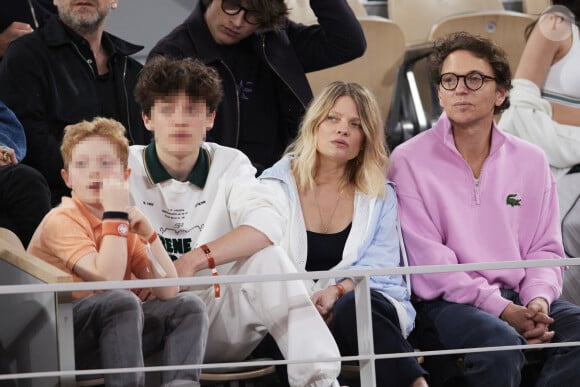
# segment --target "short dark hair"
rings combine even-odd
[[[157,56],[148,61],[141,71],[134,91],[136,100],[145,114],[150,116],[152,106],[157,99],[183,90],[189,97],[205,101],[209,113],[215,112],[223,96],[221,80],[217,71],[196,59],[189,58],[177,59],[161,56]]]
[[[284,0],[247,0],[248,7],[260,13],[264,21],[261,25],[262,28],[271,29],[279,32],[283,27],[289,11],[287,6]],[[206,9],[214,0],[201,0]],[[219,2],[223,0],[215,0]]]
[[[500,47],[490,40],[482,37],[465,32],[455,32],[441,38],[434,42],[434,50],[429,58],[432,79],[438,84],[441,74],[441,70],[443,63],[448,56],[455,51],[460,50],[466,50],[478,57],[484,59],[490,64],[496,80],[496,84],[507,91],[511,90],[511,72],[505,51]],[[501,105],[494,108],[494,114],[498,114],[510,107],[509,94],[505,99]]]

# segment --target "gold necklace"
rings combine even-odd
[[[329,230],[329,226],[332,222],[332,220],[338,207],[340,200],[342,196],[343,189],[341,189],[338,193],[337,199],[333,210],[327,223],[324,222],[316,191],[314,191],[314,197],[316,205],[318,210],[320,221],[320,223],[322,227],[322,233],[327,234],[328,234]]]

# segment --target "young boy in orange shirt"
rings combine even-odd
[[[33,236],[27,251],[73,275],[76,282],[130,280],[132,275],[138,278],[177,278],[177,272],[151,224],[139,209],[129,206],[128,169],[128,145],[123,125],[111,119],[98,118],[66,127],[61,149],[64,162],[62,176],[67,186],[72,189],[72,198],[63,197],[61,204],[46,215]],[[86,369],[143,367],[143,357],[163,348],[163,360],[166,365],[198,364],[202,362],[207,337],[208,321],[204,303],[192,293],[179,293],[179,286],[168,285],[138,292],[143,301],[134,293],[127,289],[75,292],[73,308],[75,339],[75,356],[77,369]],[[176,370],[162,373],[163,386],[199,386],[199,370]],[[106,374],[104,383],[108,386],[144,386],[143,372]]]

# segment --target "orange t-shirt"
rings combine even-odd
[[[61,204],[46,215],[36,230],[32,238],[27,251],[66,272],[71,273],[76,283],[86,281],[73,270],[79,259],[89,253],[99,251],[102,239],[102,220],[96,217],[75,197],[73,192],[72,198],[63,197]],[[124,277],[125,280],[131,279],[131,274],[137,276],[148,267],[148,261],[145,243],[134,233],[129,233],[127,239],[128,259]],[[78,291],[73,293],[73,298],[78,299],[92,294],[99,291]]]

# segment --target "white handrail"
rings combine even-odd
[[[224,284],[237,283],[316,279],[332,278],[384,276],[394,275],[436,273],[521,268],[571,266],[580,265],[580,258],[566,258],[564,259],[556,259],[521,261],[507,261],[463,264],[431,265],[387,268],[381,269],[358,269],[327,271],[317,271],[285,274],[233,275],[181,277],[173,279],[145,279],[114,281],[75,282],[69,283],[47,284],[9,285],[0,286],[0,294],[17,294],[51,292],[98,290],[125,289],[168,286],[170,285],[189,286],[210,285],[215,283]]]
[[[46,284],[6,285],[0,287],[0,295],[95,290],[123,289],[167,286],[171,285],[188,286],[210,285],[216,283],[223,284],[332,278],[354,278],[356,285],[355,293],[356,297],[357,324],[359,341],[359,355],[335,358],[315,359],[319,362],[350,361],[360,361],[362,385],[376,387],[374,361],[380,359],[458,354],[512,350],[551,348],[569,346],[580,346],[580,342],[556,343],[503,346],[415,352],[411,353],[375,354],[372,347],[372,330],[370,318],[370,297],[369,278],[373,276],[453,272],[519,268],[567,266],[580,265],[580,258],[561,259],[492,262],[465,264],[398,267],[379,269],[365,269],[307,272],[283,274],[239,275],[204,276],[170,279],[157,279]],[[10,380],[55,377],[97,375],[130,372],[151,372],[192,369],[212,369],[226,367],[246,367],[291,364],[311,362],[311,359],[297,360],[272,360],[168,366],[155,366],[90,370],[70,370],[0,374],[0,380]]]

